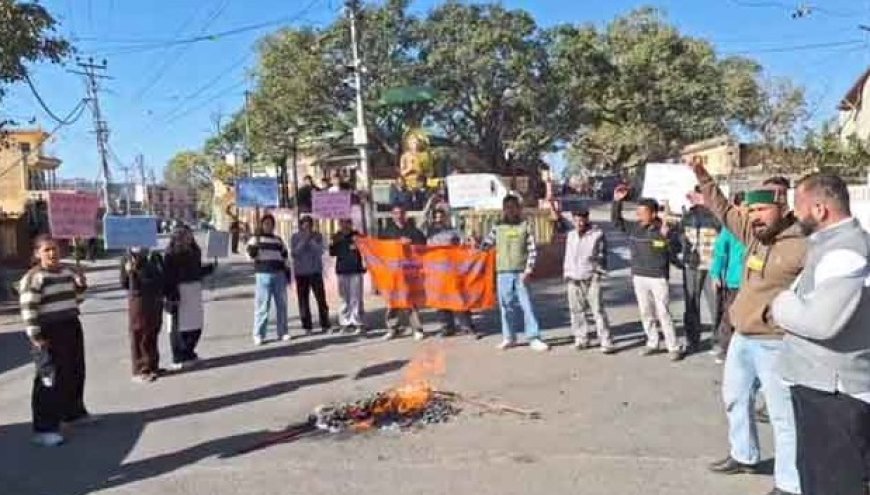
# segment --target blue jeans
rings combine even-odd
[[[521,272],[502,272],[497,274],[497,285],[503,337],[507,340],[515,340],[514,325],[516,321],[516,312],[521,310],[523,319],[525,335],[529,341],[540,337],[539,325],[534,313],[529,293],[526,286],[521,280]]]
[[[282,272],[277,273],[256,273],[255,284],[255,302],[254,337],[265,338],[270,310],[271,299],[275,300],[277,323],[277,334],[279,339],[288,333],[287,300],[287,276]]]
[[[799,478],[796,466],[796,434],[790,389],[783,381],[776,369],[776,361],[782,345],[782,340],[751,338],[736,333],[731,339],[725,364],[722,390],[729,426],[729,438],[732,459],[745,464],[757,464],[760,460],[754,401],[756,391],[760,388],[764,396],[774,433],[775,453],[775,485],[781,490],[794,493],[801,493]]]

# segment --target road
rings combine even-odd
[[[117,288],[114,269],[90,273],[93,290],[83,308],[88,370],[86,401],[92,412],[104,415],[101,424],[73,431],[66,446],[45,450],[30,445],[29,398],[32,375],[25,342],[16,323],[0,325],[0,495],[74,495],[91,494],[182,495],[361,494],[365,493],[506,495],[539,493],[596,495],[630,493],[681,495],[766,493],[772,483],[770,476],[723,477],[707,473],[705,464],[726,454],[726,425],[719,397],[720,368],[707,353],[693,356],[678,364],[664,356],[639,357],[640,333],[624,261],[615,256],[617,270],[608,278],[605,297],[621,353],[607,357],[594,350],[577,352],[570,345],[565,297],[558,281],[536,282],[533,291],[546,337],[557,346],[547,354],[536,354],[525,348],[499,352],[496,315],[486,315],[477,323],[493,335],[477,342],[465,336],[417,343],[407,338],[391,342],[338,335],[319,336],[256,348],[251,345],[252,293],[250,268],[241,260],[224,263],[206,295],[206,330],[199,354],[205,359],[199,368],[145,385],[131,383],[124,294]],[[320,403],[352,399],[398,384],[407,362],[424,349],[434,348],[446,353],[446,373],[433,379],[438,388],[541,411],[540,420],[480,413],[470,406],[452,422],[412,432],[370,432],[356,435],[316,436],[234,457],[231,453],[306,417]],[[762,426],[764,449],[770,454],[770,428]],[[376,322],[383,315],[373,299],[368,309]],[[674,315],[681,315],[681,303],[673,302]],[[435,328],[431,313],[426,327]],[[298,335],[298,320],[290,319]],[[675,298],[680,288],[672,283]]]

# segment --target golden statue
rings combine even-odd
[[[416,184],[418,176],[422,175],[431,178],[433,174],[433,158],[429,146],[429,140],[425,133],[422,129],[416,128],[407,132],[404,138],[404,150],[400,160],[400,175],[404,177],[407,183],[410,185]]]

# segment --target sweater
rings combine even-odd
[[[683,215],[680,223],[682,234],[682,260],[685,268],[696,270],[709,270],[713,259],[714,251],[714,243],[720,229],[720,225],[717,219],[705,208],[701,206],[694,206]]]
[[[482,242],[481,249],[496,248],[496,272],[501,273],[516,273],[520,272],[529,275],[533,272],[537,258],[537,242],[529,224],[525,221],[513,222],[503,220],[496,224]]]
[[[622,201],[615,201],[612,206],[612,214],[621,230],[627,233],[631,259],[631,272],[633,276],[669,279],[670,271],[670,263],[682,269],[684,267],[678,258],[681,249],[681,244],[679,240],[679,234],[673,231],[669,231],[667,236],[662,234],[662,221],[658,219],[649,225],[641,225],[636,222],[627,222],[621,217],[622,207]]]
[[[167,300],[176,302],[180,300],[179,285],[194,282],[199,282],[206,276],[211,274],[215,270],[215,265],[210,263],[203,265],[201,262],[201,252],[199,248],[194,248],[188,251],[168,252],[164,255],[165,278],[165,284],[164,291]]]
[[[779,368],[785,381],[830,393],[838,392],[854,395],[865,395],[864,400],[870,400],[870,303],[869,275],[870,238],[856,219],[851,218],[814,234],[810,238],[804,270],[792,289],[781,292],[771,304],[772,318],[787,331],[779,357]]]
[[[353,240],[360,235],[358,231],[353,231],[347,235],[341,232],[335,234],[329,247],[329,255],[336,257],[336,273],[339,275],[347,275],[362,274],[366,272],[361,255]]]
[[[83,300],[83,294],[87,287],[76,283],[75,275],[71,269],[63,267],[56,270],[48,270],[37,267],[27,272],[19,283],[19,288],[21,315],[26,327],[27,335],[31,338],[39,337],[43,325],[62,322],[77,318],[79,314],[79,305]]]
[[[746,247],[727,229],[723,228],[715,241],[713,251],[713,258],[710,269],[710,275],[713,279],[723,281],[725,286],[729,289],[736,290],[740,288],[745,260]]]
[[[323,270],[323,266],[322,259],[325,251],[323,238],[321,234],[317,232],[304,233],[302,232],[296,232],[291,237],[291,255],[293,262],[293,268],[295,276],[301,276],[322,274]]]
[[[709,175],[702,174],[697,177],[707,207],[746,247],[746,261],[739,291],[729,310],[729,315],[736,331],[748,337],[767,338],[781,338],[784,330],[767,317],[770,304],[780,292],[789,288],[803,268],[803,262],[806,250],[806,238],[792,217],[787,218],[789,223],[769,242],[763,243],[755,236],[749,216],[731,204]]]
[[[288,267],[287,262],[289,254],[287,249],[282,239],[274,234],[260,234],[254,236],[249,239],[246,248],[249,258],[254,261],[255,269],[256,273],[280,273],[286,271]]]
[[[563,275],[566,280],[577,281],[585,281],[590,279],[597,273],[603,272],[606,268],[607,251],[606,246],[606,241],[603,231],[597,227],[592,226],[581,235],[576,229],[568,233],[566,240],[565,254],[563,266]]]

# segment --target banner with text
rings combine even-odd
[[[150,216],[106,216],[104,220],[104,233],[106,249],[124,249],[134,247],[140,247],[153,248],[158,246],[157,235],[157,218]]]
[[[312,217],[320,219],[342,219],[351,217],[351,191],[345,191],[330,192],[326,191],[315,191],[312,195]]]
[[[684,164],[662,163],[647,163],[644,182],[641,197],[655,199],[663,206],[667,203],[671,211],[676,214],[680,214],[683,208],[689,208],[691,205],[688,199],[687,195],[692,192],[697,183],[696,177],[690,167]]]
[[[502,200],[508,193],[500,178],[494,174],[457,174],[446,177],[449,201],[451,208],[501,209],[502,205]]]
[[[477,311],[490,309],[495,306],[495,250],[482,251],[463,246],[417,246],[390,240],[378,240],[366,237],[358,237],[357,244],[366,262],[373,284],[386,300],[388,307],[395,308],[424,307],[454,311]]]
[[[236,206],[241,207],[277,207],[279,204],[279,189],[277,179],[266,177],[261,178],[247,178],[239,179],[236,185]]]
[[[79,238],[83,239],[92,238],[98,236],[97,227],[100,203],[99,195],[93,193],[77,192],[61,192],[53,191],[48,194],[49,227],[53,237],[59,239],[66,239]]]

